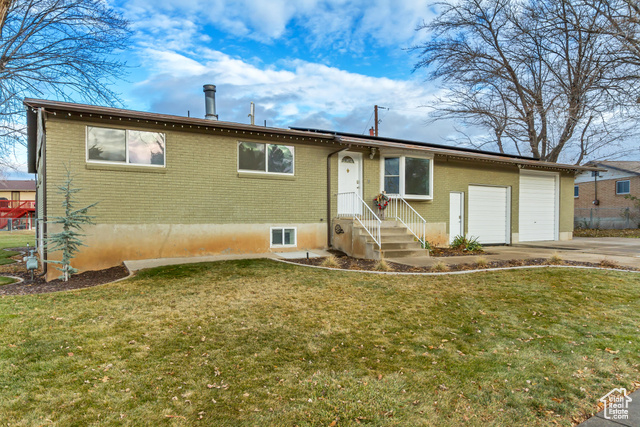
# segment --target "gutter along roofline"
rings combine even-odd
[[[480,150],[452,147],[436,144],[381,137],[370,137],[349,133],[292,127],[288,129],[268,127],[171,115],[152,113],[108,107],[26,98],[23,104],[31,109],[44,108],[46,112],[54,114],[61,113],[83,117],[87,115],[93,118],[104,118],[133,120],[150,124],[167,123],[184,127],[195,128],[207,130],[233,131],[266,136],[282,136],[303,141],[330,142],[366,147],[391,148],[426,152],[458,159],[516,165],[521,168],[548,169],[564,170],[576,172],[581,171],[602,171],[607,170],[599,167],[572,165],[541,161],[531,157],[497,153]],[[33,139],[29,138],[29,150]]]

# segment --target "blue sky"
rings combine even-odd
[[[453,120],[426,124],[428,110],[424,106],[434,101],[440,91],[436,85],[425,81],[426,70],[412,71],[419,53],[409,49],[427,38],[427,33],[415,30],[419,24],[436,16],[430,0],[198,0],[106,0],[130,21],[133,37],[130,44],[116,55],[127,60],[129,74],[114,89],[121,94],[125,108],[161,113],[197,117],[204,117],[203,84],[217,84],[217,108],[220,120],[249,123],[248,113],[252,100],[256,105],[256,124],[280,127],[296,126],[364,133],[373,125],[372,113],[374,104],[389,108],[381,112],[380,135],[392,137],[439,143],[458,135]],[[19,169],[26,170],[25,159],[19,159]],[[470,136],[479,133],[465,129]]]
[[[300,126],[360,133],[364,133],[373,125],[372,112],[375,104],[389,108],[381,112],[380,134],[384,136],[438,142],[454,132],[451,121],[426,125],[427,110],[423,107],[437,94],[435,85],[425,82],[424,71],[413,72],[413,66],[417,61],[417,53],[407,50],[425,38],[426,34],[415,30],[418,24],[435,16],[427,0],[237,0],[109,0],[129,20],[134,33],[132,43],[118,55],[125,59],[130,67],[128,77],[115,88],[122,96],[125,108],[161,113],[204,117],[203,84],[217,84],[217,107],[220,120],[248,123],[249,106],[252,101],[256,103],[256,123],[279,127]]]
[[[426,36],[415,30],[417,24],[434,16],[426,0],[370,1],[314,0],[288,1],[280,0],[260,1],[192,0],[174,1],[120,0],[115,4],[130,21],[135,32],[133,47],[126,52],[131,70],[128,83],[121,86],[126,107],[155,112],[202,117],[204,113],[202,84],[217,84],[217,103],[220,120],[247,122],[250,102],[256,102],[256,123],[279,127],[298,126],[325,128],[361,133],[372,125],[371,113],[375,104],[391,109],[382,113],[381,134],[400,138],[421,139],[438,139],[452,130],[446,125],[437,133],[425,126],[426,109],[421,108],[434,94],[434,86],[424,82],[424,72],[412,72],[417,55],[407,50]]]

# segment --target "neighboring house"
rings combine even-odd
[[[0,230],[31,229],[33,225],[33,221],[35,214],[36,182],[32,180],[0,180]]]
[[[37,173],[38,237],[55,231],[46,218],[61,215],[61,195],[56,191],[68,164],[80,189],[78,206],[99,202],[91,212],[97,224],[86,227],[86,244],[73,262],[81,270],[105,268],[119,264],[122,260],[219,254],[263,253],[336,247],[356,256],[376,258],[421,253],[419,239],[442,245],[457,235],[477,236],[484,244],[509,244],[528,241],[572,239],[573,224],[573,185],[575,172],[595,168],[542,162],[535,159],[417,142],[310,129],[283,129],[50,101],[27,99],[29,172]],[[384,214],[395,221],[379,223],[373,200],[382,190],[392,197]],[[39,244],[43,258],[60,257],[49,253]],[[207,117],[214,117],[215,111],[207,111]],[[50,268],[48,278],[57,276]]]
[[[575,209],[575,223],[577,227],[592,228],[635,228],[640,226],[640,213],[636,204],[628,196],[640,197],[640,161],[592,161],[586,165],[594,166],[607,170],[598,172],[594,171],[584,171],[576,175],[574,187]]]

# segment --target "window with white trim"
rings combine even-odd
[[[294,146],[249,142],[238,142],[238,171],[247,172],[257,172],[279,174],[294,174]]]
[[[626,180],[622,181],[616,181],[616,194],[629,194],[630,192],[630,180]]]
[[[165,137],[164,133],[87,126],[86,135],[86,162],[125,164],[160,167],[165,167]]]
[[[580,186],[576,185],[574,187],[574,198],[578,198],[579,196],[579,187]]]
[[[297,247],[296,232],[296,227],[271,227],[270,232],[271,236],[270,245],[272,247]]]
[[[401,155],[399,156],[384,156],[382,164],[382,173],[381,186],[383,191],[390,195],[399,195],[402,197],[410,199],[432,199],[433,175],[432,158],[414,157]]]

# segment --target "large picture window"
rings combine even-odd
[[[94,127],[87,127],[87,161],[92,162],[143,165],[161,167],[165,166],[165,137],[164,133]]]
[[[404,156],[385,156],[383,159],[382,188],[388,195],[399,195],[406,198],[415,199],[432,199],[432,160],[428,158],[423,158]]]
[[[290,146],[271,144],[248,142],[238,142],[238,171],[258,172],[284,174],[294,174],[294,148]]]

